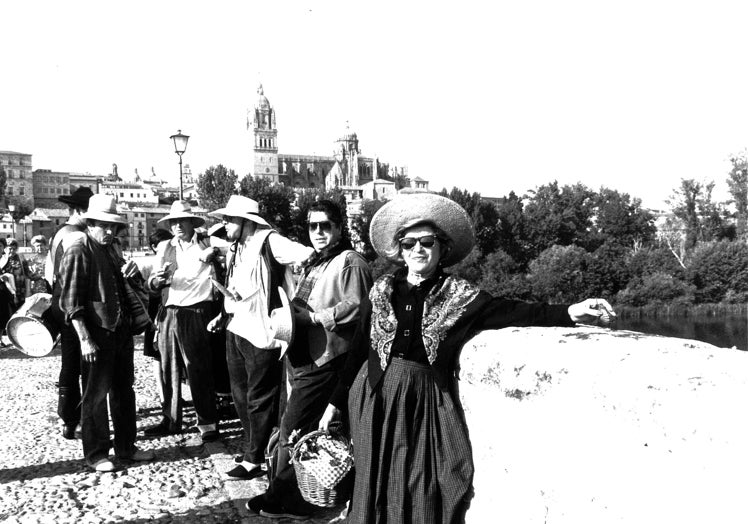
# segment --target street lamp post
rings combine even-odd
[[[178,133],[170,137],[174,143],[175,152],[179,155],[179,163],[180,173],[179,180],[180,184],[179,195],[179,199],[183,201],[183,184],[182,161],[182,156],[186,149],[189,136],[181,134],[181,130],[178,130]]]
[[[12,223],[12,236],[14,240],[15,238],[15,221],[14,212],[16,208],[17,207],[13,204],[8,204],[8,209],[10,212]]]

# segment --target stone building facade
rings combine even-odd
[[[0,168],[6,173],[6,203],[17,205],[22,204],[30,209],[34,209],[34,197],[32,171],[32,155],[10,151],[0,151]]]
[[[407,166],[398,167],[381,161],[375,157],[367,157],[362,154],[357,134],[348,129],[336,142],[331,156],[278,153],[276,114],[260,84],[257,92],[258,96],[254,108],[248,111],[247,128],[252,132],[253,176],[269,178],[274,183],[279,182],[295,188],[339,188],[353,200],[364,198],[365,186],[370,185],[369,194],[384,194],[381,190],[397,178],[401,178],[409,185],[414,184],[408,177]],[[428,181],[419,179],[420,188],[428,189]],[[394,188],[389,193],[394,194]]]

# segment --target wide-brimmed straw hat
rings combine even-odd
[[[440,260],[442,266],[447,267],[460,261],[469,254],[475,243],[472,222],[463,207],[448,198],[433,193],[417,192],[415,193],[401,193],[381,207],[373,216],[370,226],[370,237],[373,248],[381,256],[395,263],[403,264],[396,235],[403,230],[422,223],[432,224],[439,228],[451,239],[453,246]]]
[[[238,217],[246,219],[262,225],[270,227],[269,223],[259,215],[259,205],[255,200],[239,195],[231,195],[227,205],[223,208],[210,212],[209,215],[220,218],[225,216],[232,217]]]
[[[280,286],[278,289],[282,303],[281,307],[274,309],[270,312],[270,329],[273,334],[273,338],[281,344],[281,353],[284,353],[293,342],[295,331],[294,317],[292,308],[285,291]]]
[[[175,200],[172,204],[169,214],[158,220],[159,224],[166,222],[173,219],[191,218],[194,227],[196,228],[201,226],[206,222],[203,218],[193,214],[192,212],[190,202],[183,200]]]
[[[78,207],[83,209],[87,208],[91,197],[94,194],[90,188],[85,186],[79,186],[71,195],[62,195],[58,196],[58,201],[62,202],[70,206]]]
[[[81,217],[85,219],[97,220],[110,223],[127,224],[126,219],[117,213],[116,204],[114,196],[103,194],[94,194],[90,199],[88,205],[88,209]]]

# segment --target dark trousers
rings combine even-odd
[[[288,355],[286,369],[292,389],[281,420],[276,471],[270,483],[267,493],[271,499],[281,503],[289,509],[302,502],[296,479],[293,465],[289,463],[293,445],[288,442],[290,434],[296,429],[300,430],[300,437],[316,430],[338,380],[338,373],[345,360],[344,354],[320,366],[316,365],[307,355]]]
[[[108,456],[110,446],[109,413],[107,407],[108,396],[114,433],[114,450],[116,455],[122,457],[131,456],[135,450],[136,426],[136,414],[134,385],[134,365],[133,360],[134,346],[132,337],[126,329],[120,329],[112,332],[93,326],[87,325],[92,339],[99,349],[95,363],[83,362],[83,370],[88,373],[82,401],[81,416],[83,449],[86,462],[91,465],[97,461]]]
[[[86,377],[82,375],[80,343],[76,332],[73,327],[64,323],[64,317],[61,311],[53,307],[53,317],[60,329],[61,364],[58,382],[59,393],[58,400],[58,415],[65,425],[74,427],[80,423],[81,417],[81,398],[82,385],[86,385]]]
[[[164,319],[159,323],[158,347],[160,355],[161,369],[164,392],[163,414],[169,421],[170,426],[181,429],[182,421],[181,374],[184,369],[191,390],[198,426],[202,430],[215,429],[218,421],[213,371],[213,360],[209,333],[206,326],[217,312],[215,302],[202,302],[191,306],[181,307],[166,307]]]
[[[226,355],[233,400],[247,440],[247,445],[243,459],[258,465],[264,462],[264,451],[278,416],[278,407],[282,367],[280,356],[280,349],[259,349],[243,338],[228,331],[226,335]]]
[[[228,372],[226,356],[226,332],[222,330],[209,335],[213,358],[213,373],[215,385],[215,390],[217,394],[230,395],[231,393],[230,381]]]

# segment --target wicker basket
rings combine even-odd
[[[313,431],[303,437],[295,444],[291,454],[291,463],[293,464],[299,488],[304,500],[312,504],[323,507],[333,507],[345,501],[350,494],[353,459],[350,442],[337,432]]]

